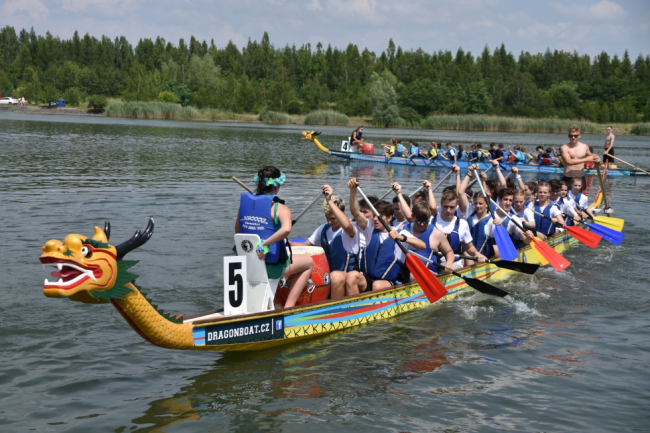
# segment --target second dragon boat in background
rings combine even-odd
[[[411,159],[404,157],[387,157],[382,154],[356,152],[352,152],[352,148],[347,140],[343,141],[341,146],[341,150],[332,150],[322,145],[316,137],[321,133],[312,131],[302,131],[302,139],[312,141],[320,150],[333,156],[353,161],[361,161],[388,164],[435,168],[451,168],[452,162],[445,160],[434,160],[430,161],[422,157],[416,157]],[[511,167],[516,166],[520,172],[553,173],[563,173],[564,167],[560,166],[538,165],[520,163],[514,164],[508,164],[504,163],[500,166],[505,170],[510,170]],[[630,170],[619,169],[610,168],[608,172],[609,176],[625,176],[646,175],[643,171],[634,169]],[[480,170],[486,170],[493,165],[490,161],[469,163],[469,161],[461,160],[456,163],[462,169],[466,169],[472,164],[477,164]],[[596,175],[595,170],[591,169],[584,170],[589,174]]]

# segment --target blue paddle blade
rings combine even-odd
[[[596,223],[591,224],[587,223],[587,225],[591,231],[599,235],[604,239],[609,242],[617,246],[621,244],[624,238],[625,234]]]
[[[505,260],[512,261],[519,258],[519,254],[513,243],[506,230],[503,226],[499,225],[495,225],[494,235],[497,245],[501,259]]]

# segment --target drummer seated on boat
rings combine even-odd
[[[242,193],[235,228],[235,233],[254,234],[260,236],[260,241],[256,246],[258,258],[265,261],[268,279],[278,279],[284,275],[298,275],[296,282],[289,295],[285,304],[285,308],[294,307],[312,272],[314,263],[311,257],[300,255],[288,256],[285,240],[291,231],[292,225],[291,211],[275,197],[287,177],[275,166],[266,166],[259,170],[254,179],[257,185],[256,194]]]
[[[333,191],[332,187],[324,184],[322,188],[325,199],[322,207],[327,223],[319,226],[305,242],[291,242],[291,246],[318,246],[323,248],[330,268],[331,286],[331,299],[338,299],[345,296],[346,273],[356,268],[360,242],[360,234],[356,227],[345,214],[345,203],[341,197],[332,195]]]
[[[411,233],[426,244],[426,248],[414,252],[431,260],[438,263],[438,252],[445,256],[444,274],[453,271],[453,263],[455,259],[454,253],[446,237],[442,231],[434,227],[431,223],[432,209],[426,201],[420,201],[414,205],[412,210],[414,221],[406,224],[405,229]],[[429,269],[436,275],[440,274],[438,267],[421,259]],[[412,274],[409,280],[412,282],[416,280]]]
[[[417,249],[424,249],[426,245],[407,231],[403,230],[398,231],[393,229],[388,233],[377,217],[368,215],[369,210],[367,204],[361,206],[356,202],[357,197],[356,188],[359,184],[354,178],[349,181],[351,212],[362,232],[361,244],[364,250],[359,259],[360,271],[352,271],[348,273],[346,284],[346,294],[351,295],[368,291],[389,288],[407,282],[399,280],[400,274],[404,274],[402,268],[405,261],[404,255],[394,239],[399,239],[407,249],[411,246]],[[386,221],[390,219],[394,211],[392,204],[382,200],[373,204],[379,214]]]

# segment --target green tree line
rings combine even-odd
[[[633,62],[627,50],[622,57],[603,52],[592,59],[589,55],[548,49],[545,53],[522,52],[516,57],[502,45],[492,51],[487,47],[477,56],[463,50],[427,52],[422,49],[406,50],[389,41],[387,49],[378,54],[350,43],[345,49],[310,45],[275,47],[265,32],[260,42],[252,40],[240,48],[230,41],[224,48],[191,37],[188,43],[183,38],[175,45],[161,37],[139,40],[135,47],[124,37],[97,37],[75,33],[71,39],[61,39],[48,32],[43,36],[24,29],[17,33],[11,26],[0,29],[0,92],[4,95],[24,96],[29,100],[46,102],[62,97],[73,103],[86,100],[91,94],[131,101],[178,102],[185,106],[257,113],[267,110],[301,114],[317,109],[334,109],[351,116],[372,115],[376,124],[391,125],[398,120],[414,123],[431,114],[492,114],[534,117],[582,118],[597,122],[635,122],[650,119],[650,56],[639,55]]]

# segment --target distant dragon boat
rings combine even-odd
[[[63,298],[84,303],[111,304],[143,339],[154,345],[171,349],[233,351],[259,350],[294,342],[386,319],[431,305],[418,283],[411,283],[384,290],[368,292],[335,300],[327,300],[330,288],[329,269],[322,249],[318,247],[294,247],[294,254],[310,254],[315,260],[314,272],[297,305],[291,308],[277,308],[276,304],[283,305],[291,285],[291,279],[268,280],[264,263],[258,259],[253,247],[260,238],[255,235],[235,234],[237,256],[224,256],[224,308],[187,317],[162,311],[135,283],[137,276],[130,270],[138,261],[124,260],[126,254],[144,244],[153,235],[154,223],[152,218],[144,232],[137,231],[131,239],[117,246],[109,245],[110,225],[107,220],[103,230],[96,226],[92,238],[77,234],[70,234],[62,241],[50,240],[43,246],[40,260],[44,267],[54,266],[54,281],[45,280],[43,291],[45,296]],[[512,271],[498,267],[493,263],[483,263],[458,270],[465,277],[494,281],[508,276]],[[463,279],[450,274],[438,277],[448,291],[438,302],[451,300],[472,290]],[[545,240],[556,251],[561,253],[576,242],[575,238],[564,232]],[[529,246],[519,250],[519,261],[527,263],[540,263],[539,258]]]
[[[389,158],[384,155],[374,153],[374,147],[372,150],[373,153],[353,152],[348,140],[342,141],[341,150],[332,150],[322,145],[316,137],[321,133],[304,131],[302,134],[302,139],[311,141],[322,151],[330,155],[352,161],[359,161],[398,165],[403,165],[419,167],[427,167],[432,169],[441,168],[450,168],[452,164],[449,160],[441,159],[429,160],[423,157],[416,157],[411,159],[404,157],[398,157],[394,156]],[[502,170],[509,170],[513,167],[517,167],[520,172],[549,173],[563,173],[564,168],[561,166],[539,165],[520,163],[513,164],[501,163]],[[627,176],[646,175],[647,173],[641,170],[635,168],[630,170],[615,168],[609,168],[608,173],[609,176]],[[472,164],[477,164],[480,170],[486,170],[492,166],[491,161],[479,162],[471,162],[464,160],[459,160],[456,165],[462,169],[466,169]],[[597,175],[594,169],[584,169],[587,174]]]

